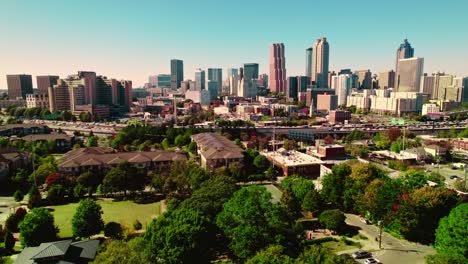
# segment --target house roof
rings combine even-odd
[[[24,136],[21,138],[26,141],[39,141],[46,140],[44,141],[53,140],[64,140],[69,141],[73,138],[72,137],[65,134],[57,133],[53,133],[49,134],[36,134]]]
[[[196,142],[200,149],[201,154],[207,159],[228,159],[243,158],[242,149],[233,142],[229,140],[225,137],[221,135],[214,133],[201,133],[192,136],[192,139]]]

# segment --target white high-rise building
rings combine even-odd
[[[319,38],[313,47],[312,70],[312,81],[316,83],[317,87],[322,88],[328,88],[329,86],[328,82],[329,60],[329,45],[326,38]]]
[[[195,72],[195,89],[193,90],[200,91],[205,89],[205,71],[201,69],[197,69]]]
[[[398,70],[396,74],[397,92],[420,92],[420,85],[421,77],[423,76],[424,58],[412,57],[414,58],[400,59],[398,63]]]
[[[338,105],[346,105],[346,99],[347,97],[350,93],[352,86],[352,75],[348,74],[340,74],[342,75],[334,76],[332,77],[331,88],[335,90],[335,95],[339,96],[338,97]]]

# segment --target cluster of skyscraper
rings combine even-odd
[[[33,92],[32,75],[7,75],[8,93],[10,99],[26,99],[27,107],[38,107],[47,108],[51,111],[86,111],[93,113],[96,108],[105,109],[109,113],[115,112],[117,114],[123,112],[128,111],[132,102],[132,82],[127,80],[108,79],[103,76],[97,76],[95,72],[80,71],[75,75],[69,75],[67,78],[61,79],[57,76],[37,76],[37,93]]]

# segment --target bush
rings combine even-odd
[[[142,228],[142,223],[137,219],[136,219],[133,224],[134,231],[135,230],[141,230]]]
[[[74,190],[74,196],[79,199],[83,198],[86,193],[86,189],[83,185],[79,184],[78,184],[74,187],[73,192]]]
[[[16,242],[14,237],[13,236],[12,232],[8,231],[7,231],[4,238],[4,245],[7,252],[12,252]]]
[[[17,214],[10,214],[6,220],[5,223],[5,229],[10,232],[14,232],[12,233],[18,232],[18,226],[20,221],[18,216],[15,215]]]
[[[15,191],[15,192],[13,196],[15,201],[17,202],[21,202],[23,199],[24,198],[24,194],[19,190]]]
[[[28,207],[32,209],[33,208],[40,206],[42,202],[42,198],[40,193],[37,187],[33,185],[30,190],[29,193]]]
[[[64,203],[65,199],[66,191],[64,187],[62,185],[58,184],[57,185],[53,185],[49,190],[47,194],[47,199],[49,203],[50,204],[54,205],[56,204],[60,204]]]
[[[331,242],[331,241],[335,242],[339,241],[335,238],[333,237],[322,237],[324,238],[320,238],[309,240],[304,241],[304,244],[307,245],[312,245],[319,244],[327,242]]]
[[[19,222],[23,221],[23,220],[27,213],[27,210],[25,208],[21,207],[17,208],[17,209],[15,213],[16,217],[18,217],[19,221]]]
[[[328,229],[337,232],[341,231],[346,226],[345,221],[345,215],[340,210],[334,209],[336,210],[327,210],[321,213],[319,217],[319,222],[323,225]]]
[[[110,222],[106,224],[104,228],[104,234],[107,238],[108,237],[115,239],[120,239],[122,236],[123,231],[121,225],[118,223],[114,222]]]

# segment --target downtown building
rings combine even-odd
[[[396,56],[395,69],[396,74],[398,74],[399,63],[401,59],[406,59],[414,57],[414,49],[408,41],[407,39],[404,39],[403,43],[399,46],[396,52]],[[397,86],[397,79],[395,79],[395,84],[394,82],[393,88],[396,88]]]
[[[396,86],[397,92],[420,92],[420,82],[423,75],[424,59],[422,58],[412,57],[414,58],[400,59],[398,63],[398,69],[396,73],[396,81],[397,85]]]
[[[195,71],[195,86],[193,90],[200,91],[206,89],[205,86],[205,71],[200,68]]]
[[[6,78],[7,76],[8,95],[10,100],[15,100],[19,98],[24,99],[26,99],[26,95],[29,94],[33,94],[32,76],[31,75],[21,74],[18,74],[14,75],[7,75]]]
[[[243,68],[240,69],[240,73],[238,85],[238,89],[237,96],[248,98],[254,98],[258,95],[258,90],[257,81],[259,77],[259,63],[246,63]]]
[[[340,75],[332,77],[331,88],[336,91],[335,92],[338,98],[338,104],[339,106],[346,105],[346,101],[347,97],[351,92],[352,88],[352,74],[340,74]]]
[[[208,68],[208,75],[207,77],[208,85],[211,81],[211,87],[214,87],[212,88],[213,90],[215,85],[216,85],[217,93],[223,92],[222,91],[222,69],[220,68]]]
[[[271,92],[282,93],[286,93],[286,79],[285,56],[285,48],[283,43],[275,43],[270,46],[270,65],[269,86]]]
[[[48,94],[48,89],[57,83],[57,81],[59,78],[59,76],[54,76],[49,75],[45,76],[36,76],[37,86],[38,90],[38,94]]]
[[[171,61],[171,88],[174,90],[176,90],[181,87],[180,86],[184,78],[183,62],[182,60],[174,59],[172,60]]]
[[[312,73],[311,80],[315,85],[316,87],[321,88],[328,88],[329,86],[328,82],[329,62],[329,45],[326,38],[319,38],[316,42],[313,48],[312,67]]]
[[[357,84],[357,88],[362,89],[371,89],[372,87],[372,72],[371,74],[370,70],[359,70],[354,73],[357,77],[358,82]]]
[[[395,71],[391,70],[390,71],[386,71],[382,72],[379,73],[379,81],[378,79],[379,88],[382,89],[394,88],[395,80]]]

